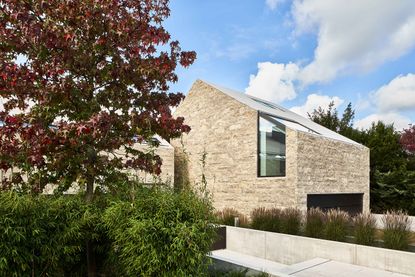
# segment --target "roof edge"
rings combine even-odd
[[[280,118],[284,120],[291,121],[303,126],[318,133],[319,136],[349,144],[362,147],[367,148],[366,146],[346,137],[323,126],[317,123],[286,108],[272,102],[253,96],[224,87],[201,79],[197,79],[193,84],[190,91],[192,91],[194,87],[198,83],[203,83],[218,90],[226,95],[227,95],[241,103],[255,110],[269,114]],[[300,129],[295,131],[301,131]]]

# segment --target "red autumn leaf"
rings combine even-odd
[[[78,136],[84,134],[89,134],[90,132],[90,128],[84,125],[81,125],[77,127],[77,134]]]
[[[408,153],[413,154],[415,155],[415,125],[414,125],[407,129],[404,129],[401,135],[400,142],[402,146]]]
[[[72,35],[70,34],[65,34],[64,37],[66,41],[71,40],[72,39]]]
[[[19,122],[18,118],[14,116],[8,116],[7,118],[6,116],[5,123],[8,124],[12,124],[10,125],[17,124]]]

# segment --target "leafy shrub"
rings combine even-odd
[[[103,221],[113,243],[112,257],[115,262],[121,266],[119,275],[134,276],[201,276],[207,265],[207,256],[215,236],[214,225],[210,224],[213,220],[213,209],[208,201],[200,198],[193,192],[174,192],[170,190],[140,188],[137,192],[137,195],[132,203],[121,201],[117,201],[106,210],[103,216]]]
[[[312,208],[307,211],[306,217],[305,230],[305,235],[309,237],[318,238],[322,238],[324,235],[324,229],[325,215],[323,211],[319,208]]]
[[[98,275],[117,276],[198,276],[205,266],[205,260],[215,234],[211,207],[208,200],[200,199],[193,193],[175,193],[170,190],[160,190],[140,189],[138,193],[121,196],[109,195],[97,195],[93,203],[87,204],[81,196],[44,196],[21,195],[14,192],[0,193],[0,276],[86,276],[86,246],[88,242]]]
[[[226,208],[221,211],[216,212],[215,215],[217,219],[217,222],[224,225],[233,226],[235,225],[235,217],[239,217],[239,226],[242,227],[246,227],[249,225],[248,220],[248,218],[235,209],[231,208]]]
[[[87,208],[78,197],[61,197],[20,195],[14,192],[2,192],[0,198],[0,276],[56,276],[63,275],[67,272],[72,272],[72,268],[77,268],[79,272],[83,269],[79,267],[79,263],[83,258],[85,241],[88,237],[87,222],[94,224],[86,214]]]
[[[357,244],[366,245],[373,245],[375,240],[376,224],[376,220],[372,214],[368,213],[364,214],[360,214],[356,215],[353,219],[354,235],[355,241]]]
[[[281,232],[284,233],[294,235],[298,235],[300,231],[302,216],[302,214],[300,210],[293,208],[287,208],[282,211],[281,216]]]
[[[267,209],[263,207],[259,208],[255,208],[251,213],[251,227],[254,229],[266,231],[276,232],[280,232],[281,228],[281,210],[276,208]]]
[[[345,212],[338,209],[330,209],[326,214],[324,233],[324,238],[328,239],[329,240],[342,241],[342,242],[346,240],[347,231],[348,229],[349,215]]]
[[[401,211],[393,212],[388,211],[383,217],[382,219],[384,226],[383,234],[384,246],[387,248],[401,250],[405,250],[408,248],[410,239],[410,227],[411,223],[409,218],[407,214]]]

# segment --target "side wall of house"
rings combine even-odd
[[[369,211],[369,149],[360,145],[354,145],[305,133],[298,132],[298,172],[297,201],[299,207],[306,209],[307,205],[307,194],[320,193],[364,193],[363,200],[363,211]]]
[[[247,215],[255,208],[260,206],[269,207],[292,207],[296,206],[295,187],[297,176],[297,142],[297,132],[287,129],[287,153],[286,177],[257,178],[257,124],[258,116],[257,111],[237,101],[202,81],[197,81],[193,86],[188,95],[175,112],[175,116],[185,116],[185,121],[192,129],[189,134],[183,135],[182,140],[175,140],[171,142],[175,149],[175,185],[179,186],[187,182],[192,185],[200,183],[203,169],[207,179],[207,187],[213,198],[215,208],[219,210],[228,207],[234,208]],[[206,155],[206,164],[203,168],[201,160],[204,152]]]
[[[141,182],[150,183],[156,182],[160,181],[172,186],[174,179],[174,150],[172,146],[168,146],[160,145],[158,148],[154,149],[154,153],[160,156],[162,160],[161,173],[159,176],[156,176],[143,171],[137,170],[129,170],[125,171],[130,174],[130,178]],[[3,178],[9,178],[12,172],[11,170],[8,171],[0,170],[0,187],[3,183]],[[144,152],[148,152],[149,150],[148,146],[146,145],[136,143],[133,148],[140,150]],[[44,192],[46,194],[52,194],[56,186],[49,184],[45,187]],[[75,182],[72,187],[68,189],[67,193],[77,193],[80,188]],[[122,148],[113,153],[121,157],[125,155],[125,152]],[[27,182],[27,175],[23,173],[23,180]],[[17,172],[20,170],[14,167],[13,172]]]
[[[150,183],[158,181],[164,182],[170,185],[173,185],[174,179],[174,150],[172,146],[161,145],[155,149],[154,148],[154,153],[160,156],[161,160],[162,158],[161,172],[159,176],[156,176],[143,171],[134,171],[130,170],[130,175],[131,173],[132,178],[136,178],[140,181],[147,183]],[[140,144],[136,143],[133,147],[138,150],[145,152],[150,151],[147,145]]]

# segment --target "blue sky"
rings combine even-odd
[[[319,106],[325,107],[333,100],[341,112],[350,101],[356,110],[355,125],[365,129],[373,120],[382,120],[388,123],[394,123],[398,130],[411,123],[415,123],[415,31],[415,1],[411,0],[392,1],[386,0],[349,0],[345,6],[344,1],[308,0],[211,0],[207,1],[173,0],[171,4],[171,17],[164,23],[174,39],[180,40],[183,49],[197,51],[198,59],[189,69],[178,69],[179,82],[172,86],[172,90],[186,93],[196,79],[203,79],[211,82],[278,103],[304,115]]]

